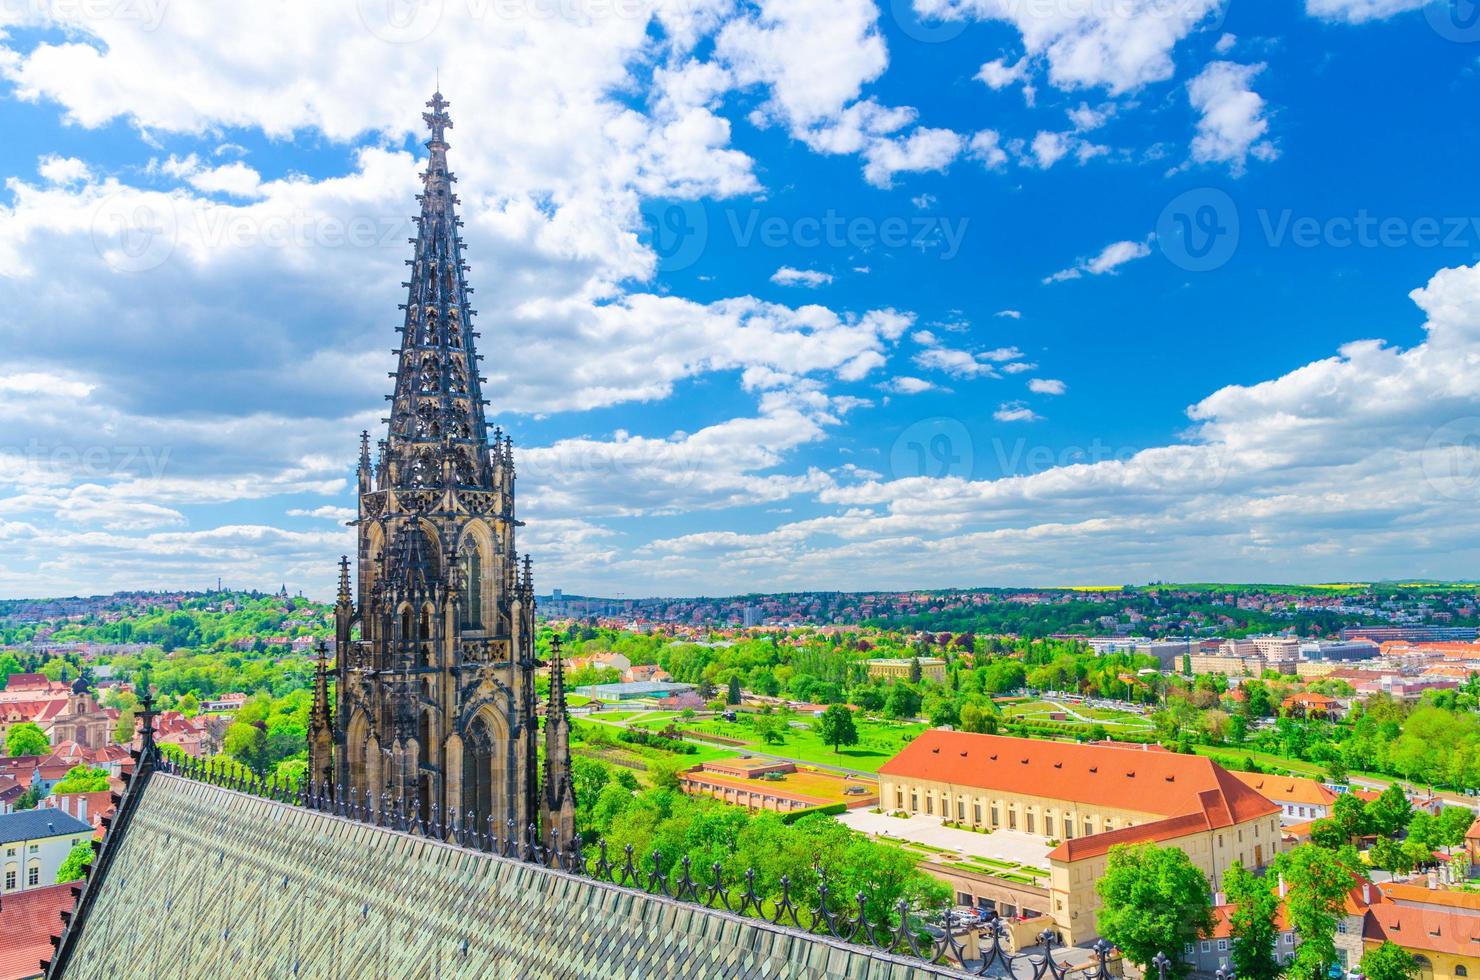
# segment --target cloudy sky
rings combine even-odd
[[[439,80],[447,98],[492,414],[517,443],[523,540],[543,589],[622,595],[1179,580],[1329,581],[1475,575],[1480,487],[1480,7],[1470,0],[351,0],[335,3],[13,0],[0,6],[0,596],[229,584],[330,592],[336,555],[352,548],[350,479],[359,429],[381,430],[419,167],[422,105]]]

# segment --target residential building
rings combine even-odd
[[[1460,980],[1480,976],[1480,896],[1434,888],[1392,884],[1381,886],[1383,899],[1366,910],[1363,928],[1363,943],[1369,949],[1388,941],[1402,947],[1418,960],[1420,980]]]
[[[1093,884],[1104,872],[1110,848],[1116,844],[1151,842],[1184,850],[1218,888],[1225,870],[1236,859],[1252,869],[1265,866],[1281,848],[1280,807],[1207,758],[1117,745],[1085,745],[936,730],[925,731],[880,769],[881,805],[887,810],[938,816],[975,828],[1004,829],[1047,838],[1056,845],[1050,852],[1049,914],[1067,942],[1078,944],[1094,937],[1098,897]]]
[[[1345,706],[1338,700],[1325,695],[1311,692],[1301,692],[1287,697],[1281,703],[1282,712],[1287,715],[1300,718],[1318,718],[1330,720],[1342,717],[1345,713]]]
[[[239,711],[245,704],[248,699],[247,694],[237,693],[225,693],[201,702],[200,709],[205,712],[228,712]]]
[[[39,806],[44,809],[56,809],[89,824],[96,833],[101,831],[103,819],[111,815],[115,809],[112,790],[103,791],[52,794],[41,801]]]
[[[0,894],[55,884],[58,870],[73,846],[93,838],[94,827],[58,809],[40,808],[0,815]]]
[[[946,676],[946,661],[939,658],[915,658],[875,659],[866,662],[869,676],[893,680],[909,680],[914,670],[914,665],[918,664],[921,679],[937,683],[944,683]]]
[[[1281,825],[1287,827],[1329,817],[1338,795],[1318,781],[1302,777],[1262,774],[1233,771],[1232,775],[1267,799],[1281,807]]]

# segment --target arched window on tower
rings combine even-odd
[[[415,639],[412,632],[412,615],[410,609],[403,609],[401,616],[401,640],[404,642],[409,642]]]
[[[482,579],[481,556],[476,546],[470,552],[466,562],[465,577],[467,585],[464,610],[463,627],[471,629],[482,629]]]

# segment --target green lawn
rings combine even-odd
[[[678,727],[743,740],[746,746],[756,751],[804,762],[874,772],[901,750],[908,741],[929,727],[921,723],[910,724],[860,719],[855,720],[861,741],[857,745],[845,747],[839,752],[821,742],[810,728],[811,717],[793,716],[790,720],[806,722],[807,728],[787,727],[782,743],[763,744],[749,724],[697,718]],[[651,722],[637,722],[642,727],[664,727],[667,721]]]
[[[1239,765],[1246,756],[1264,768],[1283,770],[1295,774],[1319,779],[1323,778],[1325,770],[1320,765],[1302,760],[1291,759],[1233,746],[1219,746],[1197,745],[1193,749],[1198,755],[1215,756]]]

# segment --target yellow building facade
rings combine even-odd
[[[1095,938],[1099,898],[1095,888],[1114,844],[1152,843],[1180,848],[1206,873],[1214,889],[1221,887],[1222,876],[1236,860],[1253,869],[1265,866],[1280,849],[1280,808],[1206,758],[1126,746],[1087,745],[933,730],[923,733],[880,770],[881,805],[885,810],[940,817],[973,828],[1010,831],[1039,836],[1054,847],[1049,854],[1049,914],[1067,942],[1078,943]]]
[[[907,658],[901,659],[877,659],[867,661],[867,665],[869,676],[895,680],[909,680],[914,660]],[[946,661],[939,658],[918,658],[922,680],[943,684],[946,678]]]

